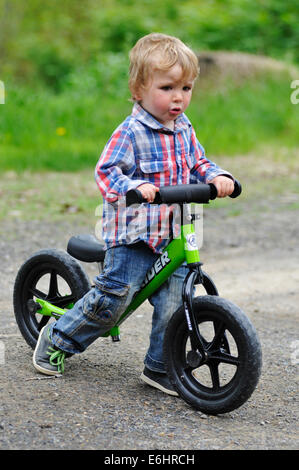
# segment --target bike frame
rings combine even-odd
[[[195,283],[203,283],[209,294],[218,295],[218,292],[211,279],[205,274],[201,270],[200,254],[197,246],[194,226],[192,222],[192,215],[186,214],[183,205],[181,205],[181,232],[180,236],[172,240],[163,251],[146,275],[141,288],[134,297],[129,305],[119,319],[114,327],[103,336],[111,336],[114,341],[119,341],[119,326],[148,298],[185,262],[189,268],[189,272],[186,277],[183,286],[182,297],[188,328],[189,329],[192,351],[199,353],[200,360],[202,360],[202,355],[204,350],[196,321],[193,312],[192,305],[192,301]],[[58,318],[64,314],[66,310],[60,308],[53,305],[45,300],[37,298],[36,301],[41,307],[37,313]]]

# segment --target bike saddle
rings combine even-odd
[[[100,243],[94,235],[88,234],[84,234],[82,235],[78,235],[71,237],[68,243],[67,248],[67,252],[72,256],[77,259],[81,261],[88,262],[103,262],[105,256],[104,245]]]

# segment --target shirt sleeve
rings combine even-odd
[[[197,139],[194,129],[192,127],[191,140],[190,151],[190,155],[193,165],[191,171],[191,182],[198,182],[207,183],[217,176],[222,175],[227,176],[233,179],[232,175],[228,172],[222,169],[215,163],[206,158],[204,149]]]
[[[136,167],[134,151],[131,137],[128,131],[120,128],[115,131],[107,143],[100,157],[95,169],[95,179],[97,184],[104,199],[108,202],[112,203],[117,201],[120,197],[125,196],[126,192],[131,189],[135,189],[144,182],[143,180],[131,179]]]

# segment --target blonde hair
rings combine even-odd
[[[199,72],[198,60],[194,52],[179,39],[175,37],[159,33],[152,33],[139,39],[130,52],[129,87],[134,100],[134,95],[141,87],[146,88],[152,73],[154,70],[164,71],[168,70],[173,66],[177,64],[181,66],[183,74],[183,78],[191,78],[191,80],[195,80]]]

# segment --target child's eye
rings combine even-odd
[[[183,91],[189,91],[193,88],[190,86],[184,86],[183,89]]]
[[[172,89],[173,88],[169,85],[164,85],[166,86],[162,86],[161,89],[164,91],[168,91]]]

